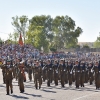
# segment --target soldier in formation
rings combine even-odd
[[[24,91],[24,82],[26,75],[25,77],[24,68],[24,63],[25,62],[21,61],[18,66],[18,82],[20,93],[23,93]]]
[[[5,76],[4,74],[6,86],[7,95],[9,95],[9,90],[12,90],[11,91],[11,95],[13,92],[13,88],[12,83],[13,75],[12,74],[13,68],[10,60],[8,60],[6,61],[5,70]],[[10,88],[11,89],[9,89],[9,88]]]
[[[39,90],[41,88],[42,82],[42,67],[40,65],[39,61],[37,61],[34,69],[34,78],[35,88],[38,89],[38,83],[39,85]]]

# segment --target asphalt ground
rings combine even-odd
[[[25,88],[25,92],[24,93],[20,93],[18,85],[18,83],[14,78],[13,81],[13,94],[7,95],[6,94],[6,90],[5,86],[7,85],[3,84],[2,77],[2,72],[0,68],[0,100],[28,100],[26,99],[33,100],[100,100],[100,90],[96,90],[95,87],[95,85],[94,84],[90,86],[89,83],[85,84],[85,87],[81,87],[78,89],[75,88],[75,84],[73,82],[73,84],[70,88],[68,84],[66,84],[64,88],[61,88],[61,86],[60,82],[58,86],[56,86],[54,85],[54,81],[51,85],[51,87],[47,87],[46,81],[45,83],[44,81],[40,90],[38,89],[37,91],[35,88],[33,81],[31,83],[28,79],[28,75],[26,73],[27,80],[24,84]]]

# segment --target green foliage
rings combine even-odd
[[[8,40],[7,38],[6,42],[7,40],[9,45],[11,43],[14,44],[18,43],[19,37],[19,33],[13,32],[15,33],[10,34],[12,33],[8,34]]]
[[[61,48],[63,47],[61,46],[65,47],[64,46],[68,48],[73,47],[77,44],[78,40],[77,41],[77,36],[78,38],[81,33],[82,33],[82,29],[79,27],[75,28],[76,24],[75,26],[75,21],[70,18],[71,17],[65,16],[56,16],[58,17],[54,18],[53,23],[53,30],[55,34],[54,36],[56,37],[54,40],[56,44],[57,42],[58,47]],[[59,44],[58,42],[59,39]]]
[[[4,41],[0,38],[0,48],[2,46]]]
[[[80,49],[80,45],[76,45],[76,48],[79,49]]]
[[[18,43],[19,36],[20,35],[16,32],[12,34],[12,39],[15,44]]]
[[[100,48],[100,36],[98,38],[97,36],[97,40],[93,43],[95,44],[93,44],[95,48]]]
[[[43,30],[41,31],[45,34],[46,38],[47,39],[50,41],[51,41],[53,37],[52,28],[52,22],[53,18],[52,20],[51,16],[47,15],[49,16],[42,15],[40,16],[34,16],[29,22],[30,26],[29,24],[29,31],[32,31],[36,28],[40,26],[41,26]]]
[[[15,33],[20,33],[18,34],[22,33],[24,38],[24,43],[25,41],[25,37],[26,33],[25,35],[28,25],[28,17],[24,15],[20,17],[16,16],[17,17],[12,17],[12,21],[13,19],[12,24],[14,26],[15,30],[14,29]],[[15,38],[16,38],[16,37],[15,36]]]
[[[50,48],[51,52],[53,50],[55,50],[63,48],[71,48],[76,46],[78,41],[77,39],[80,35],[82,33],[82,29],[80,27],[76,27],[75,22],[71,17],[65,16],[56,16],[55,18],[51,18],[51,16],[50,15],[46,16],[47,15],[43,15],[39,16],[36,16],[32,17],[29,21],[29,26],[27,32],[26,32],[28,19],[27,16],[23,16],[19,17],[17,16],[12,18],[13,20],[12,24],[15,28],[15,31],[13,38],[16,42],[17,39],[17,35],[15,33],[19,33],[19,32],[23,33],[24,39],[26,42],[26,43],[34,45],[36,48],[40,50],[42,46],[44,50],[45,51],[49,51]],[[25,39],[26,37],[26,41]],[[26,36],[25,34],[26,33]]]
[[[82,48],[91,48],[86,44],[82,46],[84,47]]]
[[[8,39],[5,41],[5,44],[12,44],[13,43],[12,40]]]
[[[46,40],[46,36],[44,32],[43,31],[43,27],[42,26],[39,26],[35,27],[34,31],[30,32],[29,30],[27,33],[27,43],[30,43],[34,45],[34,47],[35,47],[40,50],[41,50],[41,47],[43,47],[44,51],[48,51],[48,41]]]
[[[58,50],[54,48],[50,48],[50,51],[55,52]]]

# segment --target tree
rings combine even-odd
[[[75,21],[70,18],[72,17],[64,16],[56,16],[54,20],[53,21],[53,30],[55,34],[54,36],[58,37],[59,41],[59,44],[58,42],[54,42],[57,43],[59,48],[61,48],[62,45],[63,47],[66,46],[67,48],[71,47],[75,47],[73,46],[77,45],[78,40],[77,39],[80,35],[82,33],[82,29],[79,27],[75,28],[76,24],[75,26]],[[55,38],[54,41],[58,41],[56,39],[58,38]]]
[[[44,32],[46,36],[46,40],[47,38],[50,42],[51,41],[53,37],[52,28],[52,22],[53,20],[50,15],[46,16],[44,15],[40,15],[42,16],[36,16],[32,17],[32,20],[31,18],[29,22],[30,26],[29,24],[29,30],[32,31],[37,27],[35,26],[42,26],[43,28],[43,32]]]
[[[76,45],[76,48],[79,49],[80,49],[80,45]]]
[[[41,15],[42,16],[37,16],[31,17],[33,18],[29,20],[29,27],[27,33],[27,43],[29,43],[34,44],[35,48],[36,46],[34,43],[35,39],[34,41],[34,37],[38,39],[37,41],[36,39],[36,41],[40,42],[38,41],[39,39],[39,37],[41,41],[42,38],[39,36],[38,38],[38,35],[39,35],[43,36],[43,39],[45,39],[45,42],[41,42],[44,44],[41,44],[47,46],[45,47],[44,48],[45,51],[47,49],[48,51],[49,44],[47,43],[50,43],[53,39],[52,24],[52,20],[54,20],[50,17],[52,16],[47,15],[49,16]],[[38,27],[38,30],[39,28],[38,32],[36,32]],[[36,33],[37,33],[39,34],[35,34]],[[42,32],[41,30],[42,28]],[[40,29],[40,33],[39,31]]]
[[[12,43],[12,34],[10,34],[12,33],[8,34],[8,40],[9,42],[7,43]]]
[[[85,44],[84,46],[83,44],[83,48],[90,48],[89,45]]]
[[[27,37],[26,38],[27,38],[27,43],[31,43],[31,44],[34,44],[34,46],[38,48],[39,47],[40,48],[40,46],[39,46],[41,43],[39,42],[39,39],[41,41],[42,37],[41,37],[43,35],[43,39],[45,39],[45,42],[43,42],[44,44],[41,45],[46,45],[47,46],[48,43],[48,46],[49,48],[54,48],[54,49],[61,49],[61,48],[67,47],[67,48],[74,47],[77,45],[78,39],[77,38],[80,36],[81,33],[82,33],[82,29],[80,27],[76,27],[75,22],[71,17],[68,17],[68,16],[57,16],[54,19],[53,18],[51,18],[51,16],[49,15],[48,16],[42,15],[41,16],[34,16],[34,17],[32,17],[32,19],[29,20],[29,27],[28,26]],[[40,44],[36,44],[36,42],[35,41],[38,41],[37,43],[40,43]],[[37,38],[37,40],[34,40],[35,38]],[[44,41],[44,40],[42,40],[42,41]],[[38,45],[37,47],[36,45]],[[47,43],[47,44],[44,43]],[[40,27],[42,27],[40,28]],[[41,35],[41,36],[40,35]],[[34,43],[35,43],[35,44]],[[47,48],[47,47],[46,48]]]
[[[54,48],[50,48],[50,51],[54,52],[58,51]]]
[[[22,33],[24,38],[24,44],[25,42],[25,37],[26,33],[25,35],[28,25],[28,17],[24,15],[20,17],[16,16],[17,17],[12,17],[12,21],[13,19],[12,24],[13,25],[15,29],[15,33]]]
[[[94,42],[93,46],[96,48],[100,48],[100,36],[98,36],[96,41]]]
[[[4,41],[0,38],[0,47],[2,47]]]
[[[40,50],[41,50],[41,47],[43,47],[44,51],[48,51],[48,41],[46,40],[46,36],[44,32],[43,31],[43,27],[41,26],[36,26],[33,32],[27,32],[27,37],[28,37],[27,41],[30,41],[28,42],[34,45],[34,47],[35,47]]]
[[[15,32],[12,34],[12,37],[15,43],[16,44],[19,38],[19,34]]]

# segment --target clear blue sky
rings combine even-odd
[[[82,34],[79,38],[79,42],[90,42],[95,41],[98,35],[99,35],[100,29],[100,0],[0,0],[0,36],[5,39],[6,38],[8,33],[13,32],[13,28],[11,24],[12,20],[12,17],[17,15],[19,16],[23,15],[27,15],[30,19],[31,18],[35,15],[52,15],[50,16],[54,17],[58,15],[67,15],[71,17],[76,23],[76,25],[82,28],[83,29],[83,33]],[[1,33],[2,32],[4,33]]]

